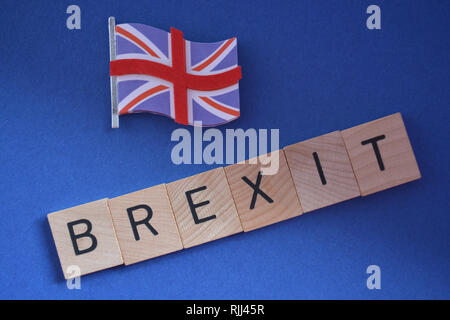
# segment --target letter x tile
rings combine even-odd
[[[303,213],[300,203],[298,199],[293,181],[286,162],[284,152],[281,150],[277,152],[279,165],[277,173],[272,175],[262,175],[261,166],[256,160],[257,158],[251,160],[244,163],[239,163],[226,167],[225,170],[228,180],[244,230],[245,232],[250,231],[297,216]]]

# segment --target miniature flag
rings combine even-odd
[[[185,40],[181,31],[172,28],[170,33],[153,27],[141,24],[121,24],[115,25],[114,18],[110,18],[110,53],[111,59],[110,66],[113,127],[118,127],[118,115],[146,112],[160,114],[170,117],[180,124],[193,125],[200,120],[203,126],[215,126],[229,122],[239,117],[240,113],[238,83],[241,78],[241,69],[238,65],[237,48],[237,39],[233,38],[215,43],[202,43]]]

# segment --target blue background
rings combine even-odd
[[[365,299],[394,298],[450,298],[449,139],[450,61],[449,1],[173,1],[8,1],[0,4],[0,136],[0,193],[1,205],[0,226],[0,298],[54,298],[58,299],[137,298],[155,299],[178,298],[196,299],[349,298]],[[158,184],[172,181],[213,168],[206,165],[175,165],[170,162],[171,132],[180,126],[167,118],[148,114],[121,117],[120,129],[110,129],[109,64],[107,19],[115,15],[117,23],[138,22],[168,30],[172,26],[182,30],[187,39],[206,42],[237,36],[239,45],[239,61],[243,69],[240,119],[218,128],[280,128],[280,145],[284,146],[339,129],[343,129],[401,111],[423,178],[417,181],[363,198],[354,199],[252,232],[244,233],[134,265],[117,267],[82,277],[82,290],[67,290],[46,217],[47,213],[107,197],[113,197]],[[382,8],[382,30],[368,30],[365,25],[368,5],[376,3]],[[66,29],[66,7],[74,3],[82,8],[82,30]],[[366,267],[372,264],[381,266],[382,290],[366,289]]]

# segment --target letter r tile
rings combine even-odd
[[[125,265],[129,265],[135,263],[180,250],[183,248],[166,190],[166,186],[162,184],[108,200],[108,202],[122,254]]]
[[[87,274],[123,264],[121,253],[119,248],[106,198],[92,202],[60,211],[48,214],[48,218],[65,279],[73,278],[79,274],[72,273],[72,266],[79,269],[81,275]]]
[[[205,172],[167,184],[167,190],[184,247],[187,248],[218,239],[243,231],[228,184],[223,167]]]
[[[286,160],[283,150],[276,151],[271,156],[278,155],[278,173],[271,175],[262,175],[261,166],[257,158],[225,167],[226,174],[244,231],[250,231],[297,216],[303,213],[289,169]]]
[[[343,140],[339,131],[335,131],[309,140],[300,142],[290,146],[285,147],[286,156],[303,210],[308,212],[356,197],[360,196],[359,190]]]
[[[402,117],[400,112],[392,115],[353,127],[342,131],[342,135],[362,194],[364,196],[421,178],[421,175],[406,131]]]

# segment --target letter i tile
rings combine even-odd
[[[310,139],[284,148],[287,160],[298,194],[303,210],[308,212],[343,201],[360,196],[359,190],[343,140],[339,131],[336,131],[331,133]]]

